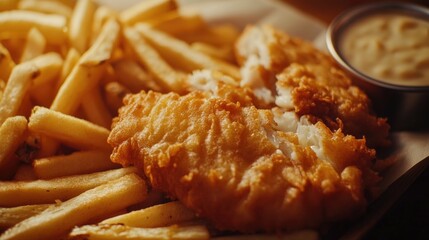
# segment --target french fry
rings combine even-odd
[[[86,174],[118,168],[119,164],[115,164],[110,161],[110,152],[99,151],[97,150],[93,150],[91,151],[80,151],[72,153],[68,155],[59,155],[51,157],[36,159],[33,162],[34,171],[37,177],[41,179],[49,179],[66,176],[82,174]]]
[[[196,219],[195,213],[188,209],[184,205],[177,201],[161,204],[135,211],[122,215],[117,216],[103,221],[102,224],[118,224],[133,227],[141,227],[145,228],[162,227],[189,221]]]
[[[96,7],[95,3],[91,0],[78,0],[74,8],[69,24],[69,32],[68,30],[70,44],[78,51],[81,53],[83,53],[87,50],[90,39],[91,33],[91,24],[93,17]]]
[[[120,27],[118,22],[110,19],[103,27],[103,29],[96,41],[86,53],[82,56],[77,64],[61,86],[51,106],[51,109],[62,112],[66,114],[72,114],[77,110],[82,98],[88,91],[96,86],[100,79],[104,71],[105,67],[104,63],[110,59],[117,44],[119,36]]]
[[[184,82],[185,76],[171,67],[158,53],[155,49],[150,46],[140,35],[137,31],[131,28],[126,28],[124,31],[124,35],[127,43],[136,55],[139,61],[158,81],[157,83],[167,90],[172,91],[183,92],[184,88]]]
[[[198,240],[209,239],[209,232],[205,226],[174,226],[155,228],[136,228],[119,225],[104,225],[87,225],[73,229],[69,236],[69,240],[78,240],[84,238],[84,239],[95,240],[107,239],[114,240],[118,239],[123,240],[139,239],[143,240],[147,239],[154,240],[164,240],[168,239],[173,240],[198,239]]]
[[[234,55],[233,50],[231,47],[227,46],[221,47],[212,45],[205,43],[199,42],[195,42],[190,45],[193,49],[198,51],[215,58],[232,63],[234,63],[235,59]]]
[[[149,43],[163,55],[166,59],[177,64],[182,69],[189,72],[200,69],[206,69],[217,70],[236,79],[240,79],[240,73],[238,67],[235,66],[226,62],[214,59],[206,55],[191,48],[187,43],[162,32],[152,28],[146,24],[139,23],[135,26],[138,32],[142,34]]]
[[[13,176],[16,169],[18,163],[14,157],[13,158],[13,153],[17,150],[18,146],[24,141],[24,136],[26,132],[27,128],[27,120],[24,118],[26,117],[18,116],[7,118],[5,122],[1,125],[0,130],[0,179],[4,179]]]
[[[117,115],[118,110],[122,105],[123,107],[123,98],[124,98],[126,94],[130,93],[130,91],[119,83],[117,82],[112,82],[105,85],[105,97],[106,103],[110,110],[114,115]]]
[[[32,28],[37,28],[45,37],[49,43],[56,44],[62,44],[66,41],[67,37],[65,31],[67,19],[63,16],[55,14],[46,14],[28,11],[20,10],[11,10],[13,11],[1,12],[0,15],[0,32],[10,32],[24,36]]]
[[[107,129],[111,129],[112,116],[102,97],[98,88],[94,88],[87,93],[84,97],[86,99],[82,103],[82,108],[88,120],[93,123],[103,127]]]
[[[177,4],[175,0],[145,0],[147,1],[142,1],[138,4],[126,9],[120,13],[120,18],[122,22],[128,25],[131,25],[137,22],[144,21],[155,17],[161,14],[172,10],[177,9]]]
[[[20,0],[18,5],[17,8],[22,10],[26,10],[44,13],[51,14],[56,14],[64,16],[69,19],[72,13],[72,8],[69,6],[63,3],[58,1],[46,0]]]
[[[199,30],[200,31],[196,31],[185,33],[178,33],[174,36],[188,43],[201,42],[212,45],[219,46],[228,46],[233,47],[240,33],[236,27],[228,24],[222,24],[224,25],[219,25],[207,27]]]
[[[52,103],[53,100],[55,96],[55,85],[50,82],[45,82],[47,83],[40,84],[36,86],[31,87],[29,90],[29,94],[31,97],[32,102],[36,105],[45,107],[49,107]]]
[[[44,52],[46,45],[46,40],[42,33],[36,28],[33,28],[28,32],[27,37],[26,43],[24,46],[20,61],[20,62],[24,62],[32,59],[40,55]]]
[[[149,89],[160,92],[163,90],[161,88],[150,74],[139,65],[136,61],[129,59],[122,59],[113,63],[113,66],[118,82],[122,84],[130,90],[131,92],[136,93],[142,90],[149,90]]]
[[[58,91],[58,90],[64,82],[67,77],[71,72],[80,59],[81,55],[76,49],[72,48],[70,48],[67,53],[66,57],[65,57],[64,61],[59,80],[56,86],[56,90]]]
[[[18,4],[18,1],[14,0],[3,0],[1,1],[0,2],[0,11],[4,11],[11,10],[16,8]]]
[[[14,68],[5,88],[0,104],[0,124],[4,122],[6,118],[16,115],[28,91],[31,86],[36,86],[51,80],[58,74],[62,63],[61,57],[56,53],[47,53],[24,63],[20,64]]]
[[[70,146],[80,149],[96,149],[108,151],[112,150],[111,146],[106,142],[109,135],[109,130],[84,120],[52,110],[42,107],[35,106],[29,120],[28,126],[31,131],[45,135],[56,139]]]
[[[11,75],[12,70],[15,66],[15,62],[13,61],[11,56],[8,50],[0,43],[0,79],[6,80],[9,79],[10,73]]]
[[[55,203],[56,200],[64,201],[74,197],[88,190],[111,181],[132,173],[136,173],[137,169],[131,167],[129,168],[122,168],[108,171],[82,175],[78,175],[60,178],[56,178],[48,180],[22,181],[6,181],[0,182],[0,207],[12,207],[31,204],[36,204]]]
[[[94,14],[92,25],[91,34],[91,44],[95,41],[99,34],[104,24],[110,19],[116,19],[117,17],[117,13],[113,10],[110,8],[106,6],[99,6],[96,10]]]
[[[34,170],[32,166],[27,164],[21,164],[17,170],[14,176],[13,180],[18,181],[29,181],[36,180],[37,178],[35,174]]]
[[[206,24],[201,15],[194,11],[175,10],[166,13],[158,17],[150,19],[146,23],[152,27],[164,32],[171,34],[176,34],[180,33],[193,32],[203,28],[207,25]]]
[[[1,239],[52,239],[59,238],[64,235],[75,226],[84,224],[94,217],[108,213],[117,211],[143,200],[147,191],[145,183],[141,178],[134,174],[130,174],[87,191],[76,197],[65,202],[56,204],[56,205],[47,209],[41,213],[25,220],[17,224],[13,227],[7,230],[0,238]]]
[[[0,229],[3,229],[11,227],[20,222],[28,218],[40,213],[52,205],[50,204],[40,204],[38,205],[26,205],[17,207],[9,208],[0,208]]]

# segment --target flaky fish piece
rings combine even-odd
[[[228,98],[217,97],[210,93],[197,91],[181,96],[175,93],[163,94],[149,91],[127,96],[124,101],[125,105],[119,111],[119,115],[114,121],[108,141],[114,148],[111,159],[125,166],[134,165],[143,170],[153,188],[167,193],[171,198],[178,199],[197,214],[207,219],[219,229],[246,232],[289,230],[307,228],[317,228],[322,224],[355,217],[363,212],[367,203],[365,196],[367,190],[374,186],[378,180],[378,175],[371,169],[376,153],[367,147],[364,139],[357,139],[350,135],[345,135],[340,129],[333,132],[322,122],[314,124],[305,116],[298,118],[294,112],[285,112],[280,109],[262,110],[251,105],[245,106]]]
[[[269,26],[258,27],[254,26],[248,26],[240,37],[236,45],[236,54],[242,70],[242,76],[241,85],[252,88],[260,99],[264,99],[276,106],[289,111],[294,111],[300,116],[309,115],[314,122],[322,121],[332,130],[342,129],[344,133],[353,135],[359,138],[366,138],[370,147],[386,147],[389,143],[388,138],[389,126],[385,118],[376,117],[372,110],[371,103],[365,93],[352,84],[350,77],[338,66],[331,57],[316,48],[310,43],[290,36]]]

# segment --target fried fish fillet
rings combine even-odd
[[[365,137],[370,147],[386,147],[389,143],[388,139],[389,127],[386,119],[376,117],[372,111],[370,101],[366,95],[358,88],[352,85],[350,78],[338,67],[331,57],[317,49],[309,43],[290,36],[269,26],[258,27],[254,26],[248,26],[240,37],[236,45],[236,50],[238,61],[241,65],[242,75],[241,86],[252,88],[260,99],[273,103],[278,107],[293,111],[300,116],[311,115],[313,122],[322,121],[332,130],[342,129],[344,133],[353,135],[359,138]]]
[[[378,180],[378,175],[371,169],[376,153],[367,147],[365,140],[346,135],[340,129],[333,132],[322,122],[314,124],[305,116],[299,118],[295,113],[284,112],[280,109],[266,110],[258,109],[252,105],[244,106],[238,102],[203,91],[195,91],[183,96],[173,93],[163,94],[149,91],[127,96],[124,101],[126,105],[120,109],[119,115],[114,121],[112,130],[108,140],[113,147],[112,160],[125,166],[135,165],[142,169],[153,187],[167,193],[171,198],[178,199],[201,216],[206,218],[219,229],[247,232],[287,230],[318,227],[322,224],[354,217],[364,211],[366,204],[366,189],[371,188]]]

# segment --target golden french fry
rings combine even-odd
[[[124,98],[126,94],[131,93],[130,91],[119,83],[117,82],[111,82],[105,85],[105,97],[106,103],[110,110],[115,115],[117,115],[117,112],[120,107],[123,106],[123,98]]]
[[[18,111],[31,83],[40,74],[39,70],[34,65],[28,64],[23,64],[25,65],[20,65],[14,68],[8,81],[1,100],[0,103],[0,124],[2,124],[7,118],[15,115]]]
[[[88,120],[93,123],[103,127],[107,129],[111,129],[112,116],[102,97],[99,88],[94,88],[87,93],[84,97],[85,101],[82,101],[82,108]]]
[[[104,24],[110,19],[116,19],[117,17],[117,13],[113,10],[110,8],[106,6],[99,6],[96,10],[94,14],[93,23],[92,21],[91,39],[91,43],[93,43],[96,39],[100,32]]]
[[[16,115],[19,110],[23,100],[28,92],[29,88],[33,85],[33,87],[53,79],[58,74],[61,67],[62,61],[61,57],[56,53],[47,53],[24,63],[18,65],[14,68],[5,88],[0,104],[0,124],[4,122],[6,118]]]
[[[35,106],[29,120],[28,126],[31,131],[45,135],[56,139],[70,146],[80,149],[96,149],[108,151],[112,150],[111,146],[106,142],[109,134],[109,130],[82,119],[81,119],[42,107]]]
[[[0,11],[5,11],[9,10],[16,9],[17,5],[18,5],[18,1],[14,0],[4,0],[0,1]]]
[[[7,118],[5,122],[1,125],[0,130],[0,179],[4,179],[13,176],[14,173],[18,164],[17,159],[12,155],[17,149],[20,144],[24,141],[24,136],[26,132],[27,128],[27,120],[24,118],[26,117],[18,116]]]
[[[111,181],[132,173],[136,173],[137,169],[131,167],[129,168],[122,168],[108,171],[82,175],[78,175],[60,178],[56,178],[48,180],[22,181],[6,181],[0,182],[0,207],[12,207],[30,204],[38,204],[53,203],[57,200],[63,201],[76,196],[88,190]]]
[[[72,8],[69,6],[63,3],[58,1],[46,0],[20,0],[18,5],[18,9],[38,12],[50,14],[55,14],[62,15],[68,18],[70,18],[70,17],[72,13]]]
[[[62,112],[66,114],[72,114],[77,110],[82,98],[88,91],[96,86],[100,79],[105,69],[105,65],[104,63],[110,59],[117,44],[120,30],[119,22],[110,19],[103,27],[103,29],[96,41],[91,47],[81,58],[61,86],[51,106],[51,109]]]
[[[32,28],[37,28],[45,37],[48,43],[57,44],[62,44],[66,41],[67,37],[65,30],[67,21],[66,17],[60,15],[54,14],[46,14],[35,12],[20,10],[11,10],[13,11],[0,12],[0,32],[10,32],[24,36]]]
[[[67,176],[73,175],[94,173],[94,172],[110,170],[120,166],[110,161],[110,152],[107,152],[95,150],[90,151],[80,151],[72,153],[68,155],[60,155],[44,158],[39,159],[35,159],[33,162],[34,171],[38,178],[43,179],[48,179]]]
[[[28,32],[27,37],[26,44],[24,45],[23,52],[22,51],[20,62],[24,62],[32,59],[40,55],[44,52],[46,45],[46,40],[42,33],[36,28],[33,28]]]
[[[162,32],[152,28],[146,24],[138,23],[136,26],[137,31],[143,35],[147,41],[167,59],[172,62],[173,62],[182,69],[191,72],[200,69],[206,69],[217,70],[236,79],[240,79],[240,73],[238,67],[223,61],[214,59],[209,56],[195,50],[190,47],[187,43]]]
[[[28,205],[10,208],[0,208],[0,230],[2,229],[9,228],[22,221],[28,218],[40,213],[46,209],[50,206],[52,205],[49,204],[41,204],[37,205]]]
[[[141,178],[134,174],[130,174],[115,180],[107,183],[85,192],[74,198],[62,203],[58,203],[39,214],[29,218],[17,224],[13,227],[7,230],[0,238],[3,239],[52,239],[60,238],[75,226],[84,224],[93,218],[111,212],[115,212],[143,200],[145,198],[147,190],[145,183]]]
[[[75,66],[78,62],[81,56],[79,52],[75,49],[74,48],[70,48],[68,51],[64,61],[59,80],[56,86],[56,90],[58,91],[58,90],[64,82],[67,77],[71,72]]]
[[[300,231],[282,234],[265,234],[245,235],[241,235],[227,236],[211,238],[214,240],[317,240],[319,239],[319,235],[316,231],[312,230],[302,230]]]
[[[193,32],[203,28],[207,25],[206,24],[201,15],[194,11],[175,10],[166,13],[156,18],[152,18],[145,23],[161,31],[171,34],[184,33],[189,32]]]
[[[13,180],[18,181],[29,181],[36,180],[37,178],[34,171],[32,166],[27,164],[21,164],[17,170],[14,176]]]
[[[141,227],[145,228],[162,227],[189,221],[196,219],[195,213],[190,210],[178,201],[174,201],[167,203],[161,204],[135,211],[122,215],[117,216],[103,221],[102,224],[118,224],[133,227]]]
[[[12,70],[15,66],[15,64],[8,50],[0,43],[0,79],[5,80],[9,79],[10,73],[11,75]]]
[[[113,63],[114,72],[115,72],[118,82],[122,84],[129,89],[134,93],[140,92],[142,90],[148,90],[150,89],[159,92],[163,90],[158,85],[151,75],[139,65],[136,61],[129,59],[121,59]]]
[[[137,31],[131,28],[126,28],[124,31],[124,35],[127,43],[136,55],[140,63],[148,69],[148,70],[158,81],[157,83],[166,90],[171,91],[183,92],[184,88],[184,82],[185,76],[171,67],[158,53],[155,49],[150,46],[139,34]]]
[[[184,41],[189,42],[187,43],[201,42],[212,45],[219,46],[226,46],[233,47],[240,33],[238,29],[234,26],[227,24],[222,24],[224,25],[219,25],[207,27],[194,32],[180,33],[175,34],[175,36]]]
[[[70,44],[77,50],[81,53],[83,53],[87,50],[90,38],[91,30],[91,24],[93,17],[96,7],[95,3],[91,0],[78,0],[73,11],[69,24],[69,29],[68,31]]]
[[[236,62],[235,61],[233,50],[231,47],[227,46],[222,47],[218,46],[211,45],[206,43],[199,42],[195,42],[191,44],[192,49],[196,50],[205,54],[212,57],[226,61],[232,63]]]
[[[209,239],[209,233],[206,227],[201,225],[193,226],[174,226],[155,228],[136,228],[119,225],[105,225],[102,224],[98,225],[87,225],[74,228],[69,235],[69,240],[77,240],[83,238],[93,240],[109,239],[112,240],[125,240],[138,239],[143,240],[147,239],[154,240],[163,240],[168,239],[172,240],[199,239],[197,240]]]
[[[134,23],[150,19],[158,16],[163,13],[176,9],[177,9],[177,4],[175,0],[145,0],[147,1],[142,1],[138,4],[130,7],[131,8],[126,9],[120,13],[120,18],[122,22],[128,25],[134,24]]]

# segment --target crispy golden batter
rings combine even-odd
[[[371,110],[370,101],[362,91],[353,85],[349,77],[338,67],[330,56],[318,50],[309,43],[299,39],[291,37],[286,34],[268,26],[259,27],[248,26],[237,43],[236,51],[239,62],[242,66],[243,73],[242,85],[251,87],[255,90],[261,92],[261,85],[275,96],[276,105],[287,110],[296,112],[299,116],[308,115],[312,116],[313,122],[321,120],[332,130],[342,129],[346,134],[350,134],[360,138],[365,137],[370,147],[384,147],[389,143],[387,139],[389,127],[385,119],[376,117]]]
[[[221,229],[236,230],[244,232],[286,230],[320,226],[323,223],[354,217],[363,211],[366,205],[365,189],[374,185],[379,178],[370,168],[375,156],[375,152],[367,148],[364,140],[359,140],[350,135],[346,136],[340,130],[333,132],[321,122],[312,125],[306,117],[285,119],[287,126],[295,126],[294,131],[279,131],[281,123],[274,122],[274,113],[270,110],[260,110],[252,106],[243,106],[239,103],[202,92],[193,92],[183,96],[174,93],[164,94],[152,92],[141,92],[140,94],[130,95],[125,98],[125,106],[120,109],[119,115],[115,120],[108,142],[114,147],[112,161],[125,165],[135,165],[143,169],[152,186],[169,194],[171,198],[176,198]]]

